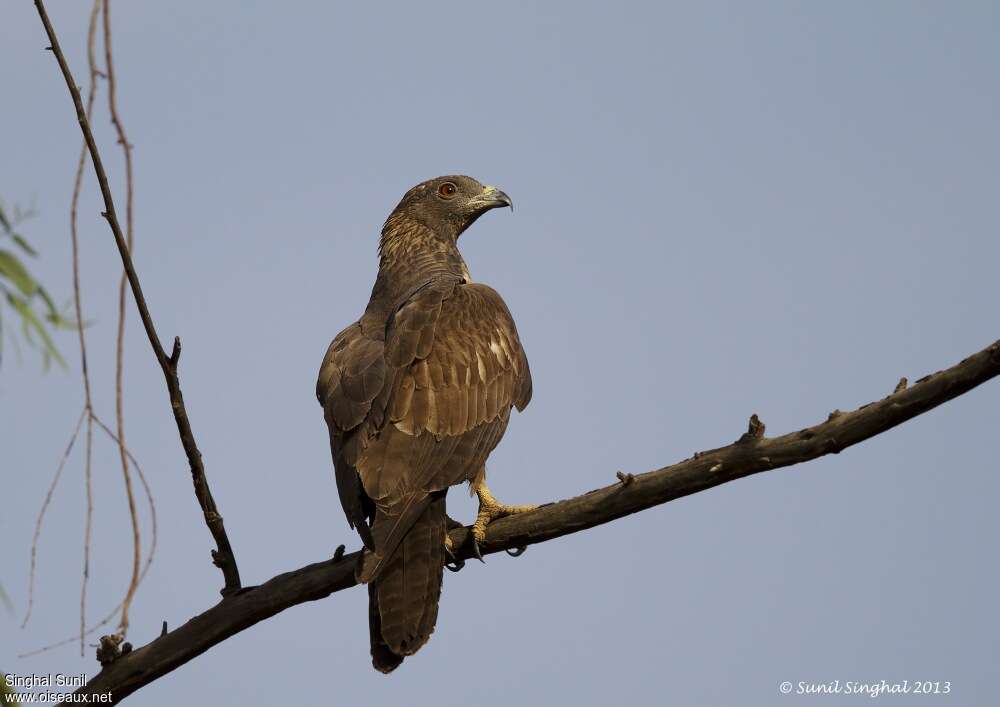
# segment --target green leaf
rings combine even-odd
[[[60,313],[51,297],[43,287],[39,286],[37,292],[45,303],[47,311],[45,317],[47,321],[56,326],[64,325],[65,321],[63,317]]]
[[[26,253],[34,257],[38,257],[38,252],[18,233],[10,231],[10,234],[15,243]]]
[[[33,210],[23,211],[15,205],[10,212],[0,200],[0,240],[9,235],[14,244],[8,249],[0,249],[0,305],[5,306],[4,301],[19,315],[23,335],[29,344],[39,350],[42,356],[44,369],[48,370],[53,359],[62,366],[66,366],[49,333],[59,329],[71,329],[76,327],[76,318],[66,310],[58,308],[50,295],[25,265],[24,257],[37,257],[38,253],[24,236],[14,230],[22,220],[29,218],[34,214]],[[9,336],[20,361],[19,335]],[[8,326],[6,332],[0,331],[0,355],[5,342],[3,334],[11,334],[15,331]]]
[[[3,276],[10,280],[25,296],[30,297],[34,295],[38,289],[38,284],[16,256],[8,250],[0,250],[0,276]]]
[[[31,333],[33,329],[38,335],[41,341],[41,349],[43,354],[45,367],[48,368],[50,358],[56,360],[63,368],[67,367],[66,363],[57,349],[46,328],[25,300],[8,292],[7,300],[22,318],[22,330],[29,343],[35,344]]]

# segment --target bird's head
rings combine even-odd
[[[483,214],[492,209],[507,206],[513,209],[511,199],[502,191],[494,187],[482,184],[471,177],[460,175],[449,175],[428,180],[413,187],[406,193],[389,218],[387,224],[398,218],[416,222],[431,229],[440,235],[448,235],[455,239]]]

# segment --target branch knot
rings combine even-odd
[[[736,441],[739,443],[746,443],[759,440],[763,438],[767,426],[761,421],[756,413],[751,415],[748,425],[748,430]]]

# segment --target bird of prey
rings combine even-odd
[[[428,180],[410,189],[385,221],[379,246],[379,269],[367,308],[361,318],[338,334],[328,348],[319,373],[317,393],[329,429],[337,487],[349,524],[358,531],[366,549],[356,572],[359,580],[368,584],[371,653],[374,668],[387,674],[426,643],[435,627],[448,542],[445,497],[449,487],[468,481],[480,500],[473,535],[477,555],[489,521],[534,507],[499,504],[485,484],[485,461],[506,431],[512,407],[523,410],[530,400],[532,387],[528,363],[511,315],[500,295],[487,285],[474,283],[456,244],[461,234],[488,210],[513,204],[503,191],[458,174]]]

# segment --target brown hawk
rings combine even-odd
[[[381,263],[364,316],[338,334],[329,347],[318,375],[317,394],[328,424],[339,496],[350,525],[356,528],[366,548],[357,579],[368,584],[371,651],[374,667],[387,674],[426,643],[436,623],[446,553],[447,525],[445,498],[449,487],[468,481],[479,498],[480,509],[472,535],[480,543],[491,519],[532,508],[499,504],[485,485],[485,461],[506,430],[512,407],[523,410],[530,400],[532,388],[529,366],[510,313],[499,294],[487,285],[473,283],[457,245],[458,237],[487,210],[513,205],[506,193],[465,176],[445,176],[423,182],[408,191],[383,226],[379,249]]]

